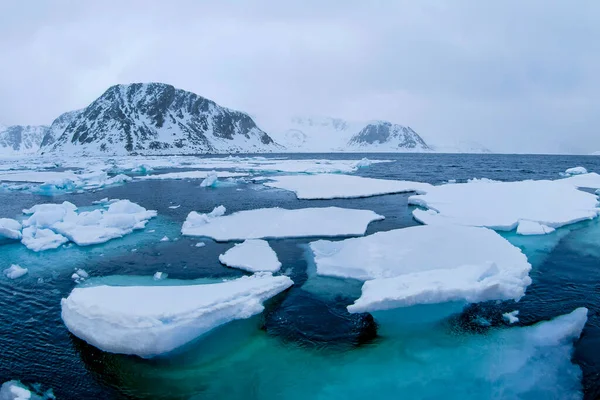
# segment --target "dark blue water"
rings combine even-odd
[[[2,217],[15,217],[24,208],[38,203],[70,201],[79,206],[87,206],[104,197],[127,199],[159,212],[159,217],[151,222],[146,229],[122,239],[89,248],[72,247],[34,254],[17,244],[0,245],[0,270],[15,262],[31,270],[26,277],[13,281],[0,277],[0,382],[15,379],[53,389],[59,399],[183,398],[262,398],[267,384],[278,390],[276,379],[265,373],[269,358],[285,354],[298,364],[294,369],[280,371],[281,385],[298,385],[298,392],[305,385],[323,385],[313,374],[319,374],[319,364],[302,365],[310,357],[342,358],[351,353],[381,346],[377,325],[370,314],[350,315],[345,308],[360,294],[360,287],[348,287],[333,296],[320,296],[300,288],[309,278],[304,246],[311,240],[269,240],[295,286],[269,304],[264,315],[247,323],[234,324],[218,333],[250,354],[264,346],[273,351],[262,360],[237,360],[217,354],[210,362],[198,361],[205,348],[200,347],[171,358],[150,361],[104,353],[69,335],[60,318],[60,299],[67,296],[75,285],[70,276],[74,268],[84,268],[94,277],[114,275],[150,276],[157,271],[167,272],[170,278],[185,280],[208,277],[241,277],[242,272],[221,266],[217,257],[232,245],[203,240],[207,245],[202,248],[193,247],[199,240],[178,236],[181,225],[191,209],[205,212],[222,203],[229,212],[264,207],[294,208],[332,206],[372,210],[387,218],[369,225],[368,233],[416,225],[404,194],[357,199],[307,201],[297,200],[293,193],[247,184],[211,189],[199,188],[199,181],[142,181],[90,193],[60,195],[51,199],[23,192],[1,193]],[[518,306],[521,319],[518,325],[528,325],[566,313],[581,305],[590,309],[588,322],[576,346],[573,361],[582,368],[585,399],[600,398],[600,226],[596,220],[561,229],[550,238],[521,238],[509,233],[504,235],[525,251],[533,265],[532,284]],[[358,159],[364,157],[395,160],[358,170],[357,174],[369,177],[412,180],[437,184],[451,179],[464,180],[475,177],[509,181],[529,179],[556,179],[561,171],[579,165],[600,173],[600,157],[506,155],[364,154],[284,155],[297,158]],[[454,323],[475,334],[485,334],[473,320],[484,315],[494,325],[502,324],[499,314],[515,309],[514,302],[474,305],[455,317]],[[254,361],[264,374],[247,377]],[[251,342],[237,332],[255,332]],[[158,240],[165,235],[179,240],[163,243]],[[243,380],[237,374],[242,365],[246,375]],[[322,374],[334,374],[323,366]],[[182,205],[177,209],[168,209],[173,204]],[[283,390],[280,398],[289,397]]]

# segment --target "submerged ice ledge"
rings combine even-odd
[[[99,349],[109,352],[136,355],[147,358],[167,353],[192,341],[218,326],[237,319],[246,319],[263,311],[263,302],[290,287],[293,283],[288,276],[273,276],[267,272],[219,283],[181,286],[98,286],[75,288],[67,298],[62,300],[62,319],[71,333]]]
[[[229,215],[224,215],[225,207],[219,206],[210,213],[202,214],[191,212],[184,223],[182,229],[182,234],[188,236],[209,237],[219,241],[226,241],[252,239],[313,237],[358,236],[365,234],[368,224],[385,218],[369,210],[348,209],[335,207],[313,208],[306,208],[291,210],[280,208],[265,208],[235,212]]]

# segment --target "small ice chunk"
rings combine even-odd
[[[165,279],[167,275],[166,273],[161,272],[156,272],[153,276],[153,278],[154,280],[158,280]]]
[[[20,240],[22,236],[21,231],[22,227],[21,223],[13,219],[5,218],[0,218],[0,238],[4,238],[14,240]]]
[[[163,236],[160,240],[160,242],[168,242],[170,240],[167,236]]]
[[[292,210],[280,208],[264,208],[237,212],[226,216],[222,216],[225,208],[217,208],[208,214],[190,213],[182,226],[182,234],[189,236],[201,236],[210,237],[218,241],[223,241],[268,238],[289,238],[319,236],[333,237],[338,236],[353,236],[364,235],[369,222],[385,219],[371,210],[348,209],[335,207],[313,208],[307,208]]]
[[[42,228],[28,227],[23,229],[23,233],[21,243],[29,249],[36,252],[57,248],[69,241],[65,236],[56,233],[50,229]]]
[[[16,279],[21,277],[28,273],[28,269],[20,266],[16,264],[12,264],[9,268],[5,269],[3,272],[6,277],[10,279]]]
[[[106,197],[104,198],[103,198],[99,200],[93,201],[92,204],[97,205],[104,204],[108,202],[110,200]]]
[[[272,181],[263,183],[266,186],[292,191],[295,193],[298,199],[323,199],[346,198],[355,198],[397,193],[410,192],[425,193],[432,185],[425,183],[368,178],[350,175],[334,174],[318,174],[316,175],[301,175],[279,176],[268,177]]]
[[[219,256],[219,261],[224,264],[233,268],[237,268],[251,272],[267,271],[268,272],[276,272],[280,269],[282,264],[278,259],[276,254],[270,246],[267,241],[258,239],[251,239],[235,245],[224,253]]]
[[[181,207],[181,205],[174,205],[172,206],[167,207],[170,209],[179,209],[177,208]]]
[[[204,247],[206,244],[203,242],[199,242],[195,244],[195,247]]]
[[[503,317],[507,322],[511,324],[515,323],[519,321],[519,318],[517,317],[519,313],[519,310],[515,310],[510,312],[505,313],[502,315]]]
[[[588,173],[587,169],[581,166],[577,166],[579,167],[567,168],[569,169],[565,170],[564,174],[569,175],[577,175],[586,174]]]
[[[289,277],[263,273],[214,284],[202,284],[182,286],[105,286],[79,287],[74,289],[67,298],[62,299],[62,319],[71,333],[92,345],[107,352],[138,355],[147,358],[167,353],[198,338],[216,327],[237,319],[246,319],[263,311],[263,302],[290,287],[293,283]]]
[[[0,389],[0,400],[41,400],[41,397],[34,394],[18,381],[14,380],[3,383]]]
[[[203,187],[214,187],[218,181],[218,177],[216,171],[213,171],[209,173],[209,175],[201,182],[200,186]]]
[[[356,163],[356,168],[363,168],[371,166],[373,163],[367,158],[363,158]]]
[[[539,223],[537,222],[524,220],[520,220],[517,227],[516,233],[522,235],[542,235],[554,232],[555,229]]]

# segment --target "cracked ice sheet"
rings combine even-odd
[[[523,253],[491,229],[448,225],[444,226],[419,226],[376,233],[365,237],[334,241],[321,240],[310,243],[318,275],[364,280],[361,297],[348,307],[349,312],[366,312],[412,306],[418,304],[430,304],[457,301],[476,302],[492,300],[520,299],[531,282],[528,274],[531,266]]]
[[[295,192],[298,199],[323,199],[346,198],[356,198],[395,193],[410,192],[425,193],[433,186],[426,183],[368,178],[351,175],[333,174],[318,174],[312,175],[274,176],[269,178],[271,182],[264,182],[263,185]]]
[[[275,276],[265,273],[213,284],[208,284],[165,286],[98,286],[75,288],[67,298],[62,300],[62,319],[71,333],[99,349],[113,353],[132,354],[144,357],[150,357],[167,353],[192,341],[219,326],[237,319],[245,319],[264,311],[263,302],[290,287],[294,282],[287,276]]]
[[[529,233],[536,231],[541,234],[552,232],[551,228],[557,228],[580,221],[592,219],[599,215],[598,200],[595,195],[576,189],[583,181],[573,180],[587,175],[580,175],[575,177],[553,181],[545,180],[534,181],[502,182],[483,180],[473,180],[468,183],[450,184],[432,187],[426,194],[410,196],[408,200],[410,204],[421,206],[429,210],[413,210],[413,217],[421,223],[432,225],[447,224],[455,224],[471,226],[482,226],[498,230],[510,231],[518,227],[521,221],[526,225],[520,231]],[[531,222],[541,224],[535,230],[531,230]],[[584,182],[596,180],[589,177]]]
[[[369,210],[346,209],[337,207],[307,208],[291,210],[280,208],[265,208],[241,211],[228,215],[223,215],[225,211],[224,207],[220,206],[208,214],[200,214],[196,212],[191,212],[184,223],[182,229],[182,234],[187,236],[210,237],[218,241],[226,241],[252,239],[281,238],[353,236],[364,235],[370,222],[384,219],[384,217]]]

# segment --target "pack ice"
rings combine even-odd
[[[429,210],[413,210],[413,217],[420,222],[428,225],[451,224],[486,227],[506,231],[517,229],[518,234],[543,234],[565,225],[597,217],[600,211],[597,196],[577,189],[584,183],[590,184],[596,181],[591,173],[554,181],[543,180],[535,181],[503,182],[484,180],[472,180],[467,183],[449,184],[431,187],[426,193],[409,197],[409,204],[418,205]]]
[[[147,358],[169,352],[194,340],[213,329],[230,321],[248,318],[263,311],[263,302],[290,287],[293,283],[291,279],[285,276],[273,276],[267,272],[220,283],[181,286],[96,286],[74,289],[68,297],[62,300],[62,319],[71,333],[92,345],[107,352],[137,355]]]
[[[523,253],[491,229],[453,225],[437,226],[419,226],[376,233],[365,237],[334,241],[321,240],[310,243],[318,275],[363,280],[362,295],[348,309],[352,313],[375,311],[415,305],[457,301],[476,302],[500,299],[520,299],[531,281],[528,275],[531,267]]]
[[[307,208],[292,210],[280,208],[264,208],[252,210],[241,211],[225,216],[225,207],[219,206],[210,213],[202,214],[190,212],[182,228],[182,235],[210,237],[218,241],[225,241],[268,238],[290,238],[320,236],[330,237],[339,236],[363,236],[370,222],[384,219],[384,217],[369,210],[348,209],[335,207],[313,208]]]
[[[266,186],[292,191],[295,193],[298,199],[323,199],[346,198],[356,198],[395,193],[410,192],[425,193],[432,185],[425,183],[367,178],[357,176],[337,174],[320,174],[316,175],[302,175],[278,176],[268,177],[272,181],[263,183]]]
[[[235,245],[224,253],[219,256],[219,261],[229,267],[242,269],[251,272],[266,271],[271,272],[275,272],[279,270],[282,264],[278,259],[276,254],[270,246],[267,241],[258,239],[251,239]]]
[[[4,238],[14,240],[20,240],[22,236],[21,232],[22,228],[21,223],[13,219],[5,218],[0,218],[0,238]]]
[[[70,240],[80,246],[98,244],[127,235],[135,230],[144,228],[149,219],[156,216],[156,211],[148,210],[128,200],[119,200],[109,204],[107,209],[97,209],[90,211],[77,212],[77,208],[74,204],[65,201],[61,204],[39,204],[22,212],[30,216],[23,221],[22,242],[25,246],[34,251],[39,251],[56,248]]]

